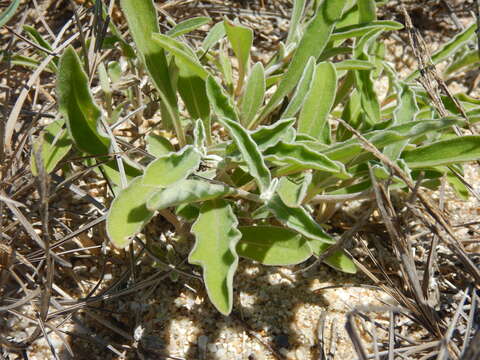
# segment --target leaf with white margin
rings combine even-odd
[[[234,192],[234,189],[226,185],[205,181],[193,179],[185,179],[175,183],[165,189],[155,193],[147,200],[147,208],[152,211],[164,209],[172,206],[209,200],[211,200],[228,195]]]
[[[238,256],[236,250],[237,244],[241,237],[241,233],[237,228],[238,222],[228,202],[221,200],[212,200],[204,203],[200,211],[200,215],[192,227],[192,231],[195,236],[196,240],[194,247],[189,256],[189,262],[201,266],[203,270],[203,277],[209,298],[218,311],[225,315],[229,315],[233,306],[233,278],[238,265]]]
[[[146,201],[155,191],[159,191],[159,189],[143,185],[141,177],[137,177],[125,188],[119,193],[112,203],[106,221],[106,228],[109,239],[117,248],[125,248],[130,244],[132,236],[138,233],[143,227],[153,216],[153,212],[147,209],[145,205]]]
[[[164,188],[177,181],[184,179],[199,167],[201,159],[201,155],[193,146],[189,145],[180,150],[182,152],[173,153],[160,157],[147,166],[142,179],[142,184],[150,186]]]

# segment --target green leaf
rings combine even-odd
[[[461,126],[464,122],[458,119],[446,118],[434,120],[424,120],[412,122],[392,127],[388,129],[372,131],[364,134],[365,138],[370,141],[373,145],[379,149],[397,142],[416,137],[431,132],[439,131],[457,125]],[[326,149],[322,149],[323,153],[331,159],[345,162],[353,158],[362,152],[363,148],[357,139],[350,139],[350,140],[332,145]]]
[[[335,68],[333,64],[329,62],[323,62],[317,65],[311,88],[307,96],[304,104],[300,112],[298,123],[298,132],[307,134],[317,139],[322,143],[330,144],[330,127],[328,123],[328,118],[335,98],[337,87],[337,78]]]
[[[365,60],[352,59],[348,59],[335,63],[334,62],[335,68],[338,71],[349,70],[373,70],[375,67],[375,65],[369,61]]]
[[[253,120],[257,114],[263,102],[266,89],[265,74],[263,66],[259,61],[253,67],[246,84],[245,90],[241,99],[240,114],[241,121],[244,126],[248,126]]]
[[[312,180],[312,172],[307,172],[305,173],[300,173],[288,176],[284,176],[280,178],[279,184],[277,188],[277,192],[280,197],[285,204],[290,207],[300,207],[305,197]]]
[[[227,36],[231,44],[234,53],[238,60],[239,70],[238,80],[239,82],[237,88],[241,89],[246,72],[247,72],[250,55],[250,50],[253,43],[253,31],[249,28],[232,22],[225,18],[224,23]]]
[[[151,186],[157,188],[163,188],[185,178],[197,169],[200,164],[201,159],[201,155],[192,145],[188,145],[179,152],[167,154],[150,163],[145,170],[142,180],[143,185]]]
[[[361,105],[365,115],[364,119],[370,127],[380,121],[380,106],[377,95],[375,91],[375,85],[372,79],[372,71],[366,70],[354,70],[356,86],[360,95]],[[368,56],[367,52],[369,46],[381,32],[377,29],[369,32],[360,39],[354,51],[354,56],[359,60],[368,60]]]
[[[0,14],[0,27],[1,27],[7,23],[14,15],[17,9],[20,4],[20,0],[12,0],[8,6],[6,10],[1,13]]]
[[[166,32],[166,35],[173,37],[177,37],[182,36],[190,32],[195,30],[204,25],[209,23],[212,19],[208,17],[194,17],[181,22],[174,26],[173,28]]]
[[[167,126],[167,128],[173,125],[181,144],[185,144],[184,134],[178,116],[178,108],[176,96],[166,57],[163,49],[160,44],[152,40],[152,34],[161,32],[160,31],[154,5],[152,0],[121,0],[120,3],[125,16],[132,36],[138,49],[140,56],[153,82],[159,93],[162,103],[162,119]]]
[[[472,67],[473,65],[477,65],[480,61],[480,55],[479,53],[476,49],[469,52],[468,52],[457,60],[453,61],[444,72],[445,75],[451,75],[451,74],[464,69]]]
[[[357,272],[357,268],[354,262],[346,255],[342,251],[337,251],[330,256],[324,260],[324,263],[333,268],[340,271],[351,274],[355,274]]]
[[[207,95],[205,81],[198,76],[180,72],[178,80],[178,90],[183,101],[192,119],[202,119],[207,126],[206,126],[210,131],[209,115],[210,117],[210,104]]]
[[[176,40],[169,36],[158,33],[154,33],[152,36],[153,41],[157,43],[161,47],[174,55],[176,59],[180,60],[182,65],[186,66],[189,70],[191,72],[195,74],[202,79],[206,79],[209,74],[190,49],[187,49],[187,46],[181,42]],[[178,62],[177,65],[181,66]]]
[[[358,0],[357,5],[358,3],[359,17],[359,22],[361,23],[365,23],[370,22],[376,20],[376,9],[375,0]]]
[[[169,207],[196,202],[211,200],[228,195],[233,193],[233,189],[226,185],[217,183],[191,179],[184,179],[186,180],[181,180],[158,192],[148,199],[147,204],[147,208],[150,210],[161,210]]]
[[[395,124],[402,124],[415,121],[415,116],[419,109],[418,108],[416,101],[415,93],[409,85],[403,84],[400,88],[397,100],[398,104],[394,112],[394,120]],[[404,148],[408,144],[408,140],[406,140],[401,142],[390,145],[385,148],[384,153],[386,155],[393,160],[397,160]]]
[[[117,248],[125,248],[130,244],[132,236],[138,233],[143,227],[153,216],[153,212],[147,209],[145,205],[147,200],[157,189],[150,186],[143,185],[141,177],[137,177],[125,188],[121,190],[112,203],[106,221],[106,228],[109,239]]]
[[[64,126],[64,121],[62,119],[53,122],[44,129],[39,137],[35,142],[33,146],[34,151],[39,151],[41,145],[41,157],[46,174],[52,172],[60,161],[67,155],[71,148],[72,143]],[[36,155],[32,154],[30,163],[32,174],[37,177],[38,174],[35,156]]]
[[[201,208],[199,217],[192,227],[192,232],[195,236],[196,240],[194,247],[189,256],[189,262],[201,266],[203,270],[203,277],[209,298],[218,311],[225,315],[230,314],[233,306],[233,279],[238,263],[238,256],[236,250],[237,244],[241,237],[241,233],[237,228],[238,222],[230,206],[226,201],[220,200],[212,200],[205,203]]]
[[[261,113],[260,120],[267,115],[281,102],[284,97],[294,89],[303,73],[305,67],[310,58],[318,59],[321,54],[330,40],[330,36],[334,28],[336,23],[341,17],[347,0],[324,0],[318,8],[314,16],[308,25],[296,51],[284,76],[278,86],[270,101]]]
[[[354,37],[358,37],[362,36],[375,29],[379,29],[380,31],[384,31],[399,30],[403,28],[402,24],[395,21],[383,20],[378,21],[373,21],[366,23],[356,24],[335,29],[330,39],[332,41],[337,41],[346,39]]]
[[[174,147],[173,146],[168,139],[162,136],[155,134],[149,134],[146,138],[146,149],[148,153],[158,158],[174,151]]]
[[[291,43],[297,41],[300,35],[300,31],[299,27],[303,12],[304,12],[306,0],[294,0],[291,18],[289,27],[288,32],[286,43],[287,47]]]
[[[313,150],[301,143],[295,143],[291,144],[280,141],[276,145],[271,147],[264,151],[264,155],[266,159],[279,161],[285,163],[299,166],[302,169],[312,169],[329,172],[330,173],[340,173],[345,171],[340,163],[333,161],[328,157],[322,153]]]
[[[251,174],[255,179],[258,185],[260,191],[263,195],[270,188],[271,180],[271,175],[269,170],[265,163],[261,153],[257,145],[254,141],[249,133],[237,122],[224,118],[220,118],[219,120],[224,127],[228,130],[230,134],[241,154]]]
[[[53,51],[53,50],[51,46],[42,36],[38,31],[38,30],[33,27],[29,25],[24,25],[23,28],[25,32],[29,35],[30,39],[41,47],[49,51]]]
[[[210,30],[205,38],[202,43],[202,49],[206,52],[215,44],[222,38],[226,35],[224,23],[222,20],[222,22],[216,23]]]
[[[230,97],[226,95],[221,85],[217,83],[215,79],[211,76],[209,76],[206,81],[206,90],[207,96],[214,113],[219,117],[225,117],[232,120],[238,121],[238,117],[235,111]]]
[[[57,86],[59,110],[66,120],[68,132],[78,148],[82,151],[94,155],[105,155],[109,153],[110,139],[102,134],[98,130],[98,120],[100,119],[101,113],[99,109],[94,102],[88,86],[88,79],[83,69],[79,58],[75,51],[72,47],[68,47],[63,54],[60,60],[57,81]]]
[[[298,233],[281,227],[269,226],[243,226],[238,228],[243,236],[237,246],[238,255],[242,257],[257,261],[264,265],[283,266],[294,265],[302,262],[311,257],[312,251],[304,238]]]
[[[298,232],[306,237],[310,241],[331,244],[335,242],[328,234],[326,234],[320,225],[314,221],[310,214],[302,207],[294,208],[286,206],[278,195],[274,195],[268,203],[267,205],[269,209],[279,221],[287,227]]]
[[[446,59],[453,54],[467,43],[473,37],[476,32],[477,28],[477,24],[473,22],[473,24],[458,34],[434,53],[431,58],[433,64],[437,64]],[[410,82],[420,75],[420,71],[416,70],[405,79],[406,82]]]
[[[467,135],[446,140],[442,140],[431,144],[422,146],[410,151],[405,151],[402,153],[402,157],[407,163],[410,168],[427,167],[442,165],[454,164],[460,162],[476,161],[480,159],[480,136]]]
[[[307,95],[310,91],[313,82],[312,79],[314,78],[316,70],[315,64],[315,60],[312,56],[307,63],[293,95],[281,117],[282,119],[289,118],[296,116],[297,112],[301,109],[307,97]]]
[[[288,142],[293,141],[295,137],[295,132],[293,128],[296,119],[292,118],[285,118],[275,122],[271,125],[258,127],[258,128],[250,134],[252,138],[258,146],[258,148],[262,151],[277,144],[281,140]]]

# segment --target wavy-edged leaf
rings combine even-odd
[[[287,227],[298,232],[311,241],[331,244],[335,242],[310,215],[303,207],[294,208],[286,206],[278,195],[274,195],[267,204],[267,207],[276,218],[278,220]]]
[[[237,228],[238,222],[228,202],[221,200],[212,200],[205,203],[200,210],[200,215],[192,227],[192,231],[196,239],[194,247],[189,256],[189,262],[201,266],[203,270],[203,277],[209,298],[218,311],[225,315],[230,314],[233,306],[233,279],[238,263],[238,256],[236,250],[237,244],[241,237],[241,233]]]
[[[157,43],[160,47],[174,55],[176,59],[179,59],[191,72],[195,74],[202,79],[205,80],[209,74],[208,72],[199,61],[194,54],[193,51],[188,51],[185,44],[169,36],[162,34],[158,33],[154,33],[152,36],[152,40]]]
[[[240,114],[241,121],[244,126],[247,126],[256,116],[263,102],[266,90],[265,73],[262,63],[257,62],[253,67],[247,81],[244,92],[241,99]]]
[[[213,111],[217,116],[221,117],[225,117],[232,120],[238,121],[238,116],[233,106],[231,98],[227,95],[221,85],[211,76],[209,76],[206,81],[206,90],[207,96]]]
[[[254,141],[249,133],[239,123],[226,118],[220,118],[219,121],[226,127],[240,152],[251,174],[255,179],[262,194],[266,192],[270,188],[271,180],[271,175],[269,170],[265,163],[261,153],[257,145]]]
[[[193,179],[184,179],[171,185],[165,189],[155,193],[147,200],[147,208],[150,210],[161,210],[166,208],[183,204],[198,202],[202,201],[211,200],[231,194],[234,190],[230,187],[223,184],[199,180]]]
[[[410,151],[405,151],[402,153],[402,157],[407,163],[410,168],[427,167],[452,164],[460,162],[476,161],[480,159],[480,136],[470,135],[456,137],[451,139],[438,141],[428,145],[422,146]]]
[[[308,188],[312,181],[312,172],[305,172],[281,177],[277,188],[277,192],[280,197],[285,204],[290,207],[300,207],[307,193]]]
[[[33,146],[34,151],[41,151],[41,157],[46,174],[52,172],[60,161],[67,155],[71,148],[72,143],[64,126],[64,120],[60,119],[53,122],[46,127],[45,127],[40,136],[35,142]],[[32,154],[30,163],[32,174],[36,176],[38,175],[35,156],[36,155]]]
[[[276,145],[269,148],[263,152],[266,159],[279,161],[288,164],[297,165],[302,169],[312,169],[329,172],[330,173],[338,173],[345,172],[341,164],[332,160],[327,156],[319,152],[313,150],[304,144],[296,143],[291,144],[280,141]]]
[[[188,145],[179,152],[167,154],[150,163],[145,170],[142,180],[142,185],[159,188],[163,188],[185,178],[197,169],[200,164],[201,159],[201,155],[192,145]]]
[[[166,35],[173,37],[177,37],[182,36],[190,32],[195,30],[204,25],[209,23],[212,19],[208,17],[204,17],[196,17],[188,19],[177,24],[173,28],[166,32]]]
[[[88,79],[83,69],[79,58],[75,51],[72,47],[68,47],[63,54],[60,60],[57,81],[57,86],[59,109],[60,113],[64,116],[69,134],[79,149],[93,155],[105,155],[109,153],[110,139],[99,132],[97,127],[97,123],[101,116],[101,112],[94,102],[88,86]]]
[[[277,266],[285,266],[298,264],[306,260],[312,256],[312,251],[305,238],[296,232],[285,228],[274,226],[243,226],[238,228],[243,236],[237,246],[237,251],[239,256],[252,260],[257,261],[264,265]]]
[[[12,0],[6,9],[1,13],[0,14],[0,27],[1,27],[7,23],[14,15],[17,9],[20,4],[20,0]]]
[[[282,119],[294,117],[301,108],[304,103],[311,88],[312,84],[312,79],[314,78],[316,69],[315,62],[315,58],[311,57],[308,61],[302,74],[292,98],[289,102],[281,117]]]
[[[330,127],[328,122],[328,118],[334,102],[337,89],[337,77],[334,65],[329,62],[323,62],[317,65],[311,88],[302,107],[298,120],[298,132],[307,134],[317,139],[323,143],[329,144],[331,140]]]
[[[291,61],[289,66],[276,91],[267,105],[261,113],[260,120],[277,106],[287,94],[291,92],[297,84],[310,57],[317,59],[321,54],[330,40],[330,36],[334,28],[336,23],[341,17],[347,0],[326,0],[321,3],[312,19],[309,23]]]
[[[167,154],[174,152],[174,148],[170,141],[166,138],[160,135],[154,134],[150,134],[145,138],[146,144],[146,149],[148,153],[158,158]]]
[[[153,212],[147,209],[145,205],[147,200],[157,189],[150,186],[143,185],[141,177],[137,177],[125,188],[121,190],[112,203],[106,221],[106,229],[110,240],[117,248],[124,248],[129,245],[133,236],[139,232],[143,227],[153,216]]]
[[[404,26],[399,22],[387,20],[377,20],[366,23],[356,24],[335,29],[331,36],[330,40],[335,41],[342,40],[354,37],[359,37],[364,35],[370,31],[376,29],[382,31],[400,30]]]

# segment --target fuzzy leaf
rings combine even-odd
[[[149,134],[146,138],[146,149],[148,153],[158,158],[172,152],[174,152],[174,148],[168,139],[162,136],[154,134]]]
[[[220,117],[225,117],[232,120],[238,121],[238,117],[236,113],[232,104],[231,98],[226,94],[221,85],[217,83],[215,79],[211,76],[209,76],[206,81],[206,90],[207,96],[214,113]]]
[[[294,0],[291,18],[287,36],[286,45],[288,45],[293,42],[297,41],[300,34],[300,30],[299,27],[300,23],[305,7],[306,0]]]
[[[226,33],[239,64],[239,81],[242,82],[245,74],[247,70],[250,56],[250,50],[253,43],[253,31],[249,28],[232,22],[225,18],[224,23]]]
[[[59,110],[65,118],[68,131],[75,144],[80,150],[93,155],[105,155],[109,153],[110,139],[98,132],[97,123],[101,116],[101,112],[94,102],[88,86],[88,79],[83,69],[77,54],[72,47],[68,47],[65,51],[60,60],[59,70],[57,84]]]
[[[261,153],[258,147],[247,130],[246,130],[237,122],[224,118],[218,119],[229,132],[241,154],[251,174],[255,179],[262,194],[270,188],[271,179],[271,175],[269,170],[265,163]]]
[[[228,202],[221,200],[212,200],[207,202],[201,207],[200,214],[198,218],[192,227],[192,232],[195,236],[196,240],[194,247],[189,256],[189,262],[201,266],[203,270],[203,276],[208,295],[210,300],[213,304],[222,314],[227,315],[231,312],[233,305],[233,279],[238,263],[238,256],[236,250],[237,244],[241,237],[241,233],[237,228],[238,222]]]
[[[223,20],[222,22],[216,23],[209,31],[202,43],[202,49],[206,52],[215,44],[222,38],[225,36],[225,28]]]
[[[317,139],[322,143],[330,144],[330,127],[328,122],[328,118],[334,102],[337,88],[337,77],[334,65],[329,62],[323,62],[317,65],[314,77],[312,81],[312,86],[301,109],[298,121],[298,132],[307,134]]]
[[[284,176],[280,178],[279,184],[277,188],[277,192],[280,197],[285,204],[290,207],[300,207],[306,195],[309,186],[312,180],[312,175],[310,171],[305,173],[301,173],[288,176]]]
[[[359,17],[359,22],[362,23],[367,23],[376,20],[376,9],[375,0],[358,0],[357,5],[358,3]]]
[[[178,37],[186,34],[197,29],[202,26],[209,23],[212,19],[208,17],[194,17],[181,22],[174,26],[173,28],[166,32],[166,35],[173,37]]]
[[[155,193],[154,195],[147,200],[147,208],[150,210],[159,210],[178,205],[215,199],[232,193],[233,189],[228,186],[221,184],[199,180],[190,179],[187,179],[176,182],[165,189]]]
[[[326,0],[321,3],[312,19],[309,23],[291,61],[286,73],[280,82],[276,91],[267,105],[262,112],[260,119],[270,113],[282,100],[282,99],[294,89],[303,73],[305,67],[310,58],[318,59],[321,54],[330,40],[330,36],[334,28],[336,23],[341,17],[347,0]]]
[[[359,37],[364,35],[370,31],[375,29],[379,29],[382,31],[399,30],[403,28],[403,26],[400,22],[385,20],[381,20],[379,21],[374,21],[366,23],[356,24],[343,27],[335,29],[335,30],[331,36],[331,40],[334,41],[342,40],[354,37]]]
[[[145,170],[142,180],[142,185],[151,186],[157,188],[164,188],[180,180],[184,179],[198,168],[201,160],[201,155],[192,145],[188,145],[179,152],[167,154],[150,163]]]
[[[402,157],[407,163],[410,168],[427,167],[452,164],[462,162],[475,161],[480,159],[480,136],[467,135],[446,140],[442,140],[428,145],[422,146],[410,151],[406,151],[402,153]]]
[[[266,88],[265,78],[265,74],[263,66],[259,61],[253,67],[247,81],[244,93],[242,97],[240,111],[241,123],[246,127],[255,117],[263,102]]]
[[[302,107],[312,86],[313,81],[312,80],[315,76],[316,69],[315,64],[315,60],[312,56],[307,63],[292,98],[289,102],[288,105],[282,115],[282,119],[296,116],[297,113]]]
[[[106,221],[106,229],[110,240],[117,248],[125,248],[130,244],[132,236],[138,233],[143,227],[153,216],[153,212],[147,209],[145,205],[147,200],[157,189],[150,186],[146,186],[142,184],[141,177],[137,177],[125,188],[119,193],[112,203]]]
[[[67,131],[63,128],[64,124],[64,120],[57,120],[48,125],[42,132],[39,139],[36,140],[33,146],[34,151],[38,151],[41,144],[41,156],[46,174],[52,172],[60,161],[64,158],[71,149],[72,143],[68,135]],[[35,156],[32,152],[30,164],[32,173],[34,176],[38,175]]]
[[[325,155],[319,152],[314,151],[304,144],[298,143],[291,144],[280,141],[274,146],[267,149],[264,153],[265,158],[269,160],[277,160],[289,164],[301,166],[301,169],[312,169],[329,172],[330,173],[337,173],[344,172],[344,170],[340,163],[333,161]]]
[[[163,119],[169,127],[173,125],[179,136],[184,133],[180,129],[180,125],[178,121],[178,111],[176,95],[172,85],[171,75],[163,48],[156,42],[152,40],[152,34],[161,32],[160,31],[154,5],[152,0],[121,0],[120,3],[128,24],[130,32],[134,40],[143,62],[151,78],[161,97],[164,110],[162,116]]]
[[[168,51],[174,55],[176,59],[180,60],[183,65],[187,67],[190,71],[195,74],[202,79],[206,79],[209,74],[193,53],[187,49],[186,45],[179,41],[172,38],[172,37],[158,33],[154,33],[152,36],[153,41],[157,43],[161,48]]]
[[[294,231],[280,227],[270,226],[244,226],[238,228],[243,235],[237,246],[238,255],[245,258],[260,262],[264,265],[283,266],[298,264],[308,259],[312,255],[312,251],[304,237]]]
[[[309,241],[320,242],[330,244],[334,243],[334,241],[329,235],[325,233],[321,226],[317,223],[314,220],[303,207],[293,208],[286,206],[278,195],[274,195],[267,205],[269,209],[280,222],[289,228],[298,232],[306,237]]]
[[[375,64],[374,64],[369,61],[365,60],[352,59],[349,59],[334,63],[336,71],[349,70],[372,70],[375,68]]]
[[[12,0],[6,9],[1,13],[0,14],[0,27],[1,27],[7,23],[14,15],[17,9],[20,4],[20,0]]]

